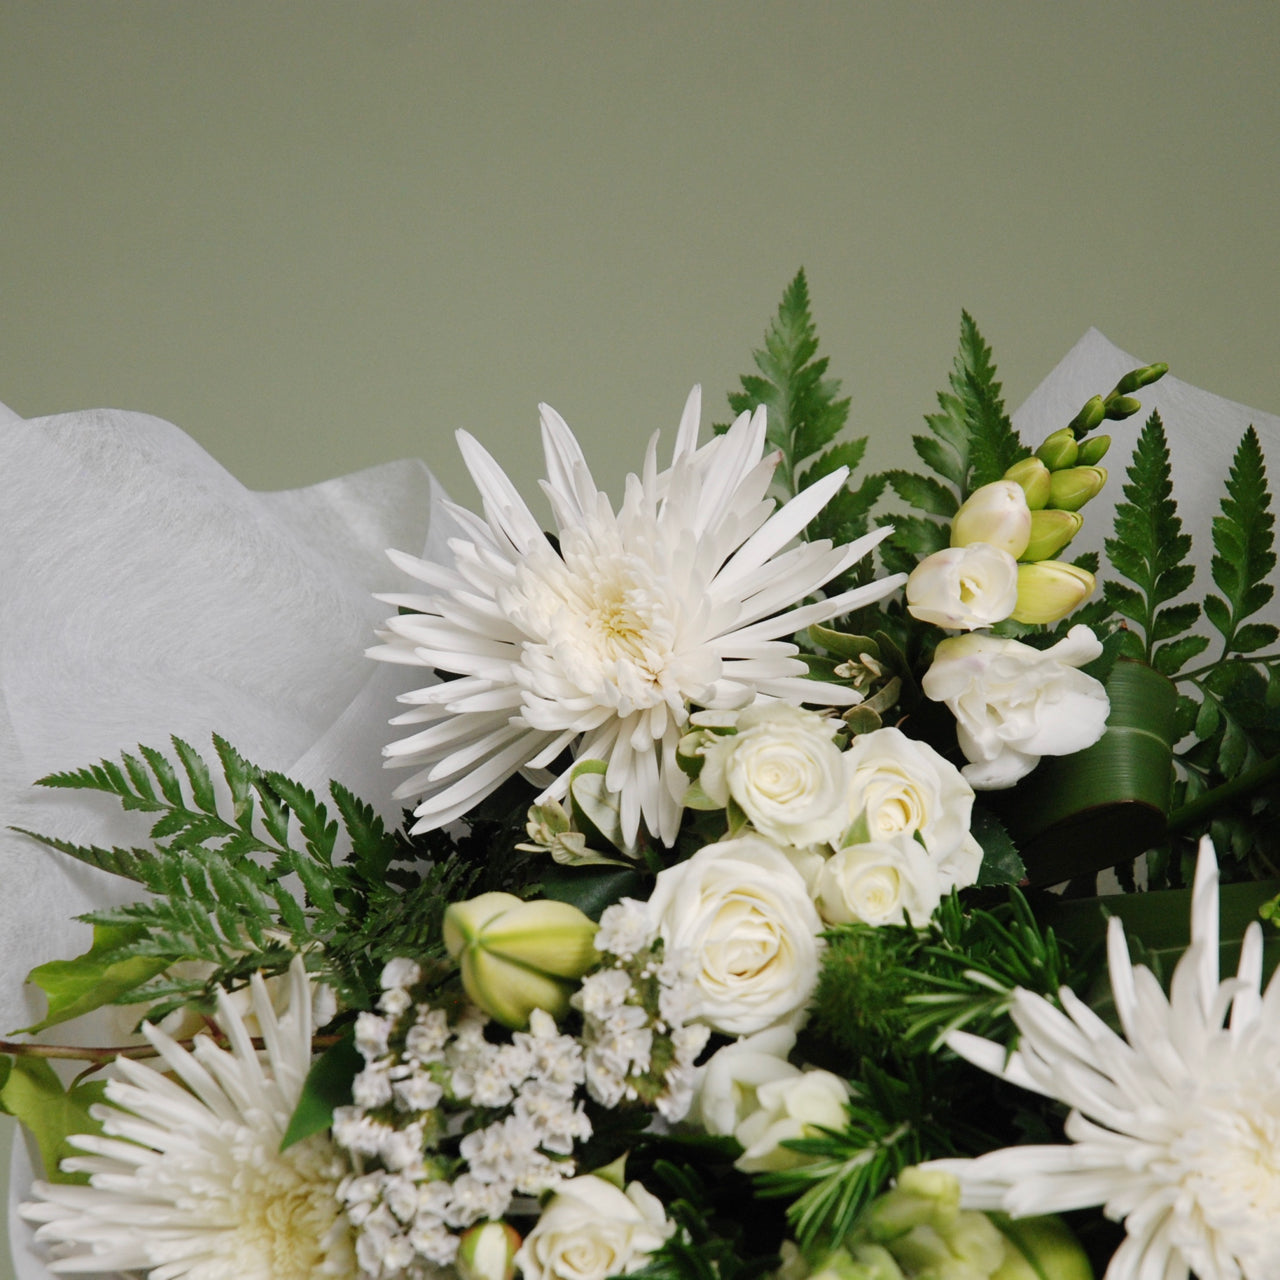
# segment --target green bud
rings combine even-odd
[[[951,522],[951,547],[963,547],[979,541],[1004,550],[1016,559],[1025,549],[1030,530],[1030,512],[1024,492],[1018,484],[1009,480],[1001,480],[980,487],[963,503]]]
[[[1030,538],[1021,558],[1023,562],[1035,562],[1053,558],[1068,545],[1083,525],[1084,519],[1078,512],[1055,509],[1046,509],[1032,513]]]
[[[1131,396],[1110,396],[1106,402],[1106,417],[1111,420],[1117,421],[1125,419],[1138,412],[1142,407],[1141,402]]]
[[[852,1252],[853,1270],[839,1275],[839,1280],[906,1280],[905,1274],[887,1249],[880,1245],[862,1244],[855,1247]]]
[[[1091,466],[1078,466],[1055,472],[1051,478],[1051,491],[1049,507],[1062,510],[1076,511],[1100,492],[1106,481],[1108,474],[1106,468]]]
[[[444,918],[444,942],[451,956],[459,963],[464,990],[475,1004],[505,1025],[519,1030],[527,1026],[532,1009],[541,1008],[557,1018],[564,1016],[574,984],[598,959],[592,942],[599,926],[570,904],[544,899],[525,902],[511,894],[489,893],[449,906]]]
[[[462,1235],[455,1260],[455,1268],[461,1280],[513,1280],[515,1272],[515,1256],[522,1242],[520,1234],[506,1222],[488,1221],[472,1227]]]
[[[1006,471],[1003,478],[1019,485],[1023,490],[1029,509],[1034,512],[1044,507],[1048,503],[1050,488],[1050,472],[1041,459],[1034,456],[1020,460]]]
[[[1161,362],[1136,369],[1125,375],[1116,385],[1115,394],[1127,396],[1147,385],[1151,384],[1163,377],[1168,370],[1167,364]]]
[[[917,1226],[929,1226],[940,1231],[955,1218],[959,1210],[960,1189],[958,1180],[952,1175],[911,1167],[902,1171],[895,1186],[874,1201],[861,1222],[871,1240],[888,1243]]]
[[[1096,586],[1094,575],[1075,566],[1054,560],[1045,560],[1040,562],[1018,565],[1018,600],[1010,617],[1021,623],[1046,625],[1061,620],[1090,597]]]
[[[1079,440],[1089,432],[1098,426],[1106,417],[1105,406],[1102,396],[1096,395],[1088,400],[1065,430],[1071,433],[1073,439]]]
[[[1093,437],[1081,443],[1077,462],[1082,465],[1094,465],[1101,461],[1108,451],[1111,444],[1111,437],[1106,435]]]
[[[1054,1280],[1093,1280],[1093,1270],[1084,1251],[1061,1219],[1054,1217],[1045,1217],[1011,1220],[1005,1216],[992,1214],[993,1219],[1005,1236],[1005,1261],[990,1275],[990,1280],[1039,1280],[1043,1277],[1050,1277]]]
[[[1074,466],[1078,453],[1078,447],[1072,427],[1065,427],[1049,435],[1036,451],[1036,454],[1051,472]]]

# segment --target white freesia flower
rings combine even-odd
[[[1132,965],[1120,919],[1109,921],[1108,954],[1112,992],[1124,1036],[1119,1036],[1066,987],[1059,992],[1063,1010],[1026,991],[1015,992],[1012,1014],[1021,1034],[1018,1051],[1007,1057],[1005,1047],[959,1031],[948,1036],[948,1045],[973,1063],[1010,1082],[1064,1102],[1072,1108],[1064,1127],[1071,1144],[1006,1148],[972,1160],[946,1160],[934,1164],[960,1178],[966,1206],[1022,1217],[1100,1205],[1108,1218],[1123,1221],[1128,1234],[1107,1268],[1106,1280],[1185,1280],[1190,1271],[1203,1280],[1275,1280],[1280,1270],[1280,978],[1261,991],[1263,944],[1259,923],[1249,924],[1236,978],[1219,981],[1218,871],[1212,844],[1202,840],[1192,895],[1191,944],[1175,969],[1168,998],[1148,968]]]
[[[874,841],[891,840],[898,836],[918,836],[939,871],[942,890],[965,887],[976,881],[983,850],[969,831],[975,792],[956,767],[923,742],[910,738],[895,727],[887,727],[855,737],[843,757],[847,778],[848,815],[853,822],[865,824],[865,838]]]
[[[674,1231],[661,1202],[638,1182],[630,1183],[625,1192],[600,1176],[584,1175],[562,1183],[514,1257],[526,1280],[597,1280],[638,1270]]]
[[[844,777],[841,752],[833,740],[837,725],[828,717],[777,701],[756,703],[736,716],[736,733],[717,736],[706,747],[699,783],[710,798],[723,807],[733,798],[756,830],[778,844],[802,846],[835,839],[847,824],[843,812]]]
[[[927,697],[945,703],[956,717],[959,745],[970,762],[961,772],[976,789],[1005,789],[1033,770],[1043,755],[1069,755],[1091,746],[1102,737],[1110,707],[1104,685],[1077,669],[1100,655],[1102,646],[1088,627],[1076,624],[1058,643],[1042,651],[1012,639],[973,635],[945,639],[937,646],[933,662],[921,683]]]
[[[822,926],[801,876],[777,847],[758,836],[745,836],[704,847],[688,860],[659,872],[649,905],[667,949],[684,949],[696,956],[697,1020],[728,1035],[748,1035],[777,1023],[798,1023],[817,982],[821,942],[817,936]]]
[[[806,1163],[810,1157],[781,1145],[785,1141],[819,1136],[820,1129],[843,1130],[848,1122],[846,1107],[850,1087],[845,1080],[825,1070],[811,1069],[762,1083],[756,1091],[757,1108],[738,1125],[734,1135],[745,1151],[734,1163],[743,1172],[777,1171]]]
[[[952,630],[971,630],[990,626],[1008,617],[1017,604],[1018,569],[1016,559],[1006,551],[982,542],[974,542],[962,547],[950,547],[934,553],[919,563],[906,580],[906,596],[908,611],[919,620]]]
[[[943,890],[940,870],[925,848],[912,837],[899,835],[890,839],[847,846],[827,860],[818,879],[816,901],[819,912],[828,923],[901,924],[907,922],[923,928],[938,905]]]
[[[953,547],[962,547],[978,542],[986,543],[1008,553],[1016,559],[1026,551],[1030,539],[1032,518],[1025,491],[1020,485],[1010,480],[1001,480],[979,487],[959,508],[952,520],[950,542]]]
[[[623,835],[633,841],[642,821],[667,843],[675,838],[686,783],[674,756],[692,705],[713,709],[743,706],[758,692],[795,702],[848,706],[860,697],[846,687],[810,681],[789,637],[799,629],[881,598],[901,584],[895,577],[793,609],[868,552],[888,531],[881,529],[846,547],[819,541],[788,545],[843,486],[847,470],[837,469],[776,511],[767,496],[778,455],[765,456],[765,410],[741,416],[728,432],[697,448],[700,392],[695,388],[684,410],[670,469],[658,471],[654,436],[641,476],[630,476],[617,514],[595,484],[572,432],[552,409],[542,406],[542,428],[556,541],[545,535],[503,472],[475,440],[460,432],[461,450],[483,498],[485,520],[452,507],[467,536],[452,540],[453,568],[392,552],[395,563],[427,586],[423,594],[381,597],[412,612],[389,619],[376,657],[436,669],[459,677],[403,696],[411,709],[392,722],[420,728],[386,749],[390,763],[418,770],[394,794],[403,797],[428,793],[416,811],[418,832],[448,824],[520,769],[549,783],[547,794],[562,796],[569,777],[544,772],[563,752],[608,761],[607,787],[620,796]]]
[[[37,1200],[22,1207],[23,1217],[41,1224],[35,1238],[52,1246],[55,1272],[147,1271],[155,1280],[314,1280],[318,1277],[355,1277],[356,1269],[350,1226],[336,1197],[338,1182],[349,1170],[327,1138],[317,1135],[280,1152],[280,1144],[311,1063],[311,995],[301,959],[291,967],[289,1012],[277,1016],[262,978],[252,979],[252,1005],[266,1048],[262,1056],[255,1049],[235,1003],[219,992],[219,1023],[231,1046],[224,1050],[202,1035],[190,1053],[153,1026],[143,1028],[169,1074],[122,1058],[106,1091],[110,1105],[94,1109],[104,1135],[77,1135],[71,1141],[89,1155],[64,1160],[63,1169],[90,1174],[90,1186],[36,1183]]]

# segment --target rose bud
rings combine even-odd
[[[520,1234],[506,1222],[488,1221],[472,1227],[462,1235],[455,1261],[455,1268],[461,1280],[513,1280],[515,1272],[515,1255],[523,1241]]]

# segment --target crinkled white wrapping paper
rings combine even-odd
[[[397,463],[288,493],[249,492],[176,428],[144,415],[97,411],[24,422],[0,411],[0,469],[7,497],[0,521],[0,796],[5,822],[94,843],[134,842],[142,831],[113,805],[67,792],[36,792],[29,783],[47,771],[76,767],[176,733],[203,748],[216,729],[258,763],[284,770],[317,789],[334,775],[395,817],[379,755],[396,692],[420,679],[400,668],[372,664],[362,653],[385,610],[370,593],[404,588],[382,553],[385,546],[443,555],[442,522],[427,526],[439,490],[421,463]],[[0,835],[5,891],[0,903],[0,1018],[4,1030],[35,1020],[40,1004],[23,997],[20,979],[33,964],[82,951],[89,932],[67,918],[97,904],[129,900],[131,889],[9,832]],[[1235,446],[1248,423],[1257,426],[1275,478],[1280,472],[1280,420],[1167,377],[1141,393],[1145,413],[1159,408],[1171,441],[1176,492],[1200,569],[1192,598],[1211,590],[1209,526]],[[1107,392],[1125,372],[1143,363],[1090,329],[1014,415],[1015,426],[1032,443],[1070,420],[1089,395]],[[1142,417],[1112,425],[1111,484],[1086,510],[1086,528],[1071,550],[1100,549]],[[14,1254],[20,1280],[49,1280],[21,1222],[13,1221]],[[13,1203],[24,1195],[31,1175],[23,1144],[15,1144]]]

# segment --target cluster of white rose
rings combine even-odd
[[[356,1170],[339,1185],[338,1196],[356,1233],[356,1255],[363,1277],[425,1280],[456,1259],[463,1232],[478,1223],[503,1218],[516,1195],[536,1196],[574,1177],[574,1145],[589,1138],[592,1130],[577,1093],[586,1078],[580,1044],[572,1037],[560,1034],[551,1015],[535,1009],[527,1032],[515,1032],[508,1043],[494,1044],[485,1037],[486,1016],[472,1009],[451,1026],[443,1011],[415,1000],[413,989],[422,976],[416,962],[399,958],[385,967],[378,1011],[359,1016],[355,1042],[366,1064],[353,1081],[353,1105],[334,1110],[333,1140],[348,1153]],[[458,1136],[457,1155],[446,1154],[443,1144]]]
[[[686,742],[686,749],[702,757],[696,785],[708,802],[729,811],[731,828],[745,823],[753,833],[736,837],[775,849],[790,866],[822,923],[925,924],[945,892],[975,882],[983,853],[969,829],[975,792],[957,769],[927,745],[890,726],[853,737],[844,750],[839,746],[844,725],[832,718],[783,703],[761,701],[734,715],[720,715]]]
[[[676,1122],[686,1115],[693,1095],[694,1065],[710,1034],[710,1028],[688,1021],[695,1012],[698,957],[688,951],[666,950],[653,928],[646,904],[626,898],[604,910],[594,944],[601,955],[601,967],[586,976],[571,1002],[582,1014],[586,1083],[589,1095],[606,1107],[637,1101],[653,1106],[667,1121]]]

